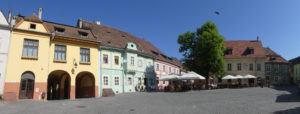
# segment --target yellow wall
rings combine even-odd
[[[20,82],[21,76],[25,71],[31,71],[34,73],[35,77],[35,82],[43,82],[46,80],[43,78],[47,77],[48,73],[47,71],[48,67],[48,63],[49,51],[48,53],[49,47],[49,36],[45,35],[41,35],[22,32],[17,31],[13,31],[12,34],[10,46],[9,51],[9,56],[7,68],[7,74],[5,83],[6,82]],[[21,59],[22,57],[23,43],[25,38],[30,39],[37,40],[39,41],[38,54],[38,59],[36,60]],[[26,28],[25,24],[26,26],[30,22],[22,22],[24,23],[19,26],[19,28]],[[37,24],[37,31],[44,31],[45,29],[40,28],[41,24]]]
[[[34,31],[43,32],[47,32],[47,31],[44,26],[43,24],[39,23],[25,21],[21,23],[20,24],[17,28],[27,30]],[[36,29],[30,29],[30,24],[36,24]]]
[[[226,74],[235,75],[245,75],[249,74],[260,77],[265,78],[265,63],[266,59],[262,58],[261,59],[257,58],[258,59],[252,58],[241,58],[239,59],[225,59],[226,62],[225,67]],[[261,70],[259,71],[257,71],[256,66],[256,64],[261,64]],[[239,63],[241,63],[242,69],[240,72],[239,70],[238,72],[237,67]],[[228,67],[227,69],[229,63],[232,64],[232,70],[230,71],[228,71]],[[253,64],[253,71],[250,71],[249,69],[250,63]]]
[[[85,71],[89,72],[93,74],[95,79],[95,84],[98,85],[98,65],[99,61],[98,56],[98,51],[97,47],[95,47],[80,45],[76,44],[76,45],[68,43],[58,42],[52,42],[51,44],[50,51],[50,55],[49,62],[50,66],[49,69],[49,73],[53,72],[51,71],[62,70],[67,71],[71,78],[71,85],[75,86],[76,77],[78,73]],[[55,44],[61,45],[65,45],[66,47],[67,52],[66,53],[66,63],[62,63],[54,62],[54,54]],[[89,48],[90,50],[90,64],[80,64],[80,48]],[[77,64],[77,68],[75,68],[74,63],[75,61]],[[72,69],[74,69],[74,74],[72,73]]]
[[[9,55],[6,77],[5,82],[8,83],[20,83],[22,74],[27,71],[34,73],[35,78],[34,99],[39,99],[37,98],[41,93],[42,91],[46,91],[48,77],[51,72],[57,70],[61,70],[65,71],[70,75],[71,81],[71,86],[75,86],[76,81],[76,77],[79,73],[83,72],[88,72],[93,74],[95,80],[95,84],[97,87],[99,83],[98,80],[98,70],[99,72],[98,65],[99,61],[98,56],[98,46],[93,45],[92,47],[87,44],[82,45],[78,43],[66,43],[62,42],[50,41],[51,38],[44,27],[41,23],[36,23],[36,29],[31,31],[35,31],[39,33],[16,30],[16,29],[12,32],[11,43],[10,42]],[[22,58],[23,45],[24,39],[38,40],[38,55],[37,59],[30,59],[26,58],[26,59]],[[66,63],[60,63],[54,62],[54,52],[55,44],[65,45],[67,49],[66,56]],[[80,48],[90,48],[90,64],[80,64]],[[31,22],[25,21],[21,23],[15,28],[20,29],[28,30],[29,26]],[[8,92],[18,92],[16,88],[15,90],[5,90]],[[77,67],[73,66],[75,61],[77,63]],[[74,67],[74,73],[71,72]],[[87,86],[86,84],[82,86]]]

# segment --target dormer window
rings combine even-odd
[[[30,24],[30,29],[36,29],[36,24]]]
[[[252,48],[247,48],[246,53],[249,54],[254,54],[254,49]]]
[[[152,50],[151,51],[152,53],[156,55],[158,55],[158,53]]]
[[[55,28],[55,32],[63,33],[65,30],[64,28],[55,27],[54,30]]]
[[[136,50],[137,50],[137,47],[135,43],[131,42],[130,41],[127,45],[127,49]]]
[[[227,50],[226,48],[225,55],[232,55],[232,51],[234,51],[230,48],[228,48]]]
[[[88,33],[79,31],[78,32],[81,37],[85,37],[85,39],[88,35]]]

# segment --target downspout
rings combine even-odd
[[[99,53],[98,51],[99,55],[100,56],[98,56],[100,60],[99,61],[99,78],[98,76],[99,84],[99,96],[102,96],[102,92],[103,94],[102,89],[102,69],[103,71],[101,62],[102,58],[101,60],[102,56],[101,57],[102,53],[100,46],[99,48]]]

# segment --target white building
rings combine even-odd
[[[10,29],[9,24],[2,11],[0,11],[0,94],[3,94],[4,83],[5,77],[6,68],[8,52],[10,37]]]

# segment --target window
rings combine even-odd
[[[30,24],[30,29],[36,29],[36,24]]]
[[[88,35],[88,33],[80,31],[78,31],[78,33],[81,37],[85,37],[85,39]]]
[[[109,84],[108,77],[109,76],[105,76],[103,77],[104,85],[108,85]]]
[[[141,58],[140,60],[139,58],[138,63],[138,67],[142,67],[143,65]]]
[[[275,79],[273,80],[277,82],[279,77],[277,76],[276,76],[273,78]]]
[[[227,69],[229,71],[233,70],[232,69],[232,64],[228,64]]]
[[[67,60],[66,59],[66,46],[62,45],[55,45],[55,49],[54,60],[63,61]]]
[[[159,64],[156,64],[156,70],[159,71]]]
[[[128,85],[132,85],[132,78],[130,77],[128,77]]]
[[[261,71],[261,64],[257,64],[257,71]]]
[[[115,85],[119,85],[119,77],[114,77]]]
[[[254,54],[254,49],[252,48],[247,48],[246,53],[249,54]]]
[[[86,48],[80,48],[80,62],[89,63],[90,61],[90,49]]]
[[[271,66],[268,64],[266,64],[266,71],[271,71]]]
[[[238,71],[241,71],[242,70],[241,63],[238,63],[237,66]]]
[[[119,65],[119,56],[114,56],[115,65]]]
[[[163,72],[165,72],[165,65],[163,65]]]
[[[228,48],[230,49],[226,49],[225,54],[226,55],[232,55],[232,49]]]
[[[107,54],[103,54],[103,62],[104,64],[108,64],[108,55]]]
[[[171,73],[171,67],[169,67],[169,73]]]
[[[165,81],[163,81],[163,84],[165,84]]]
[[[63,33],[65,30],[64,28],[55,27],[54,30],[55,28],[55,32]]]
[[[249,64],[249,70],[252,71],[253,71],[253,64]]]
[[[152,65],[151,62],[148,62],[148,66],[151,66]]]
[[[39,41],[37,40],[33,40],[25,39],[24,42],[23,47],[23,51],[22,56],[25,57],[37,57],[38,55],[38,45]]]
[[[134,65],[134,58],[135,57],[131,56],[131,62],[130,62],[133,67]]]

